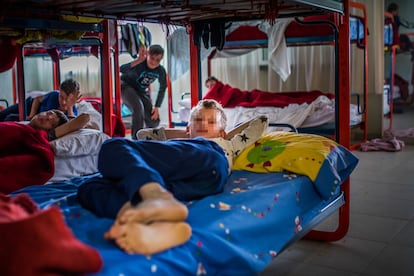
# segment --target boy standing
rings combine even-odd
[[[122,85],[121,83],[121,94],[123,102],[132,113],[132,128],[131,126],[132,139],[136,139],[136,135],[137,131],[143,128],[145,123],[145,127],[156,127],[160,124],[159,112],[159,108],[162,104],[167,86],[166,76],[166,72],[164,68],[160,63],[164,54],[164,49],[159,45],[151,45],[147,53],[144,50],[146,49],[140,49],[140,53],[137,60],[131,62],[123,65],[120,68]],[[159,89],[156,100],[153,106],[148,86],[158,78],[159,85]]]

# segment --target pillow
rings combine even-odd
[[[91,103],[84,100],[82,100],[76,104],[77,110],[78,110],[78,114],[87,113],[89,114],[90,118],[90,119],[87,125],[91,128],[97,129],[98,130],[102,130],[102,115],[95,109]]]
[[[56,156],[80,156],[93,154],[97,154],[99,151],[102,143],[106,140],[110,138],[108,135],[98,130],[92,129],[80,129],[50,142],[54,150]]]
[[[189,98],[185,98],[181,100],[178,103],[180,106],[188,109],[191,109],[191,99]]]
[[[267,172],[278,172],[287,171],[308,176],[313,182],[317,190],[323,198],[328,199],[339,192],[339,186],[351,173],[358,163],[357,157],[344,147],[332,140],[322,136],[310,134],[301,134],[289,132],[283,132],[279,131],[266,134],[254,144],[246,148],[235,160],[233,167],[234,170],[245,170],[264,173]]]

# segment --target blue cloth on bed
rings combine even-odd
[[[289,173],[256,173],[236,170],[230,177],[223,193],[187,203],[190,211],[188,221],[194,230],[191,239],[182,245],[152,256],[130,255],[123,252],[112,242],[104,240],[103,235],[113,223],[112,219],[99,218],[79,205],[76,195],[77,187],[87,178],[95,175],[75,178],[63,183],[27,187],[19,192],[28,193],[41,208],[46,208],[50,205],[55,205],[61,208],[68,225],[80,240],[99,250],[104,262],[104,267],[98,275],[247,275],[251,276],[262,270],[295,236],[303,230],[328,202],[321,199],[308,177]]]

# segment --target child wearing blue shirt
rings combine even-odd
[[[60,110],[67,116],[70,118],[77,116],[77,110],[75,106],[76,103],[80,97],[80,85],[76,80],[72,79],[67,79],[61,83],[59,91],[52,91],[40,96],[32,98],[33,97],[28,97],[25,102],[27,112],[28,112],[26,119],[30,121],[36,114],[54,109]],[[18,104],[15,104],[1,111],[0,112],[0,121],[18,121],[19,117]]]

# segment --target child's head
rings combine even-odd
[[[188,124],[189,132],[190,137],[198,137],[211,138],[224,137],[227,120],[226,116],[222,107],[216,100],[202,100],[196,105],[198,106],[193,107],[190,113],[190,119]]]
[[[150,69],[154,69],[158,67],[164,55],[164,49],[159,45],[151,45],[148,50],[147,53],[147,65]]]
[[[397,4],[396,3],[393,3],[389,4],[389,5],[387,9],[388,12],[393,14],[394,15],[398,15],[398,13],[399,9]]]
[[[60,86],[59,99],[59,104],[60,110],[64,111],[65,113],[68,109],[68,107],[67,103],[70,102],[76,102],[78,96],[80,92],[80,83],[73,79],[68,79],[64,81],[63,81]]]
[[[205,86],[209,89],[213,87],[218,81],[218,79],[216,77],[212,76],[211,76],[207,78],[205,82]]]
[[[67,117],[62,111],[54,109],[36,114],[30,121],[29,125],[36,129],[49,130],[53,129],[69,121]]]

